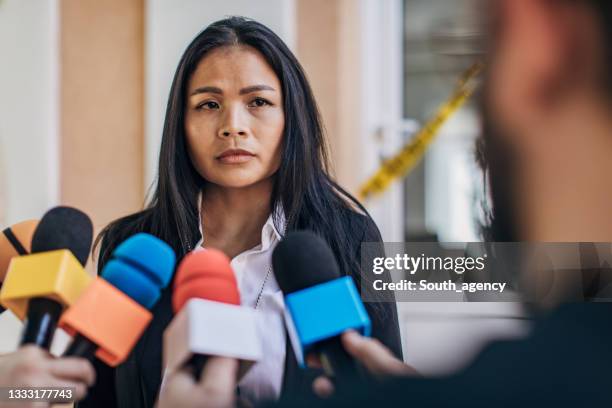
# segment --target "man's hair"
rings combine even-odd
[[[572,0],[570,1],[579,2],[586,1],[594,10],[594,14],[597,16],[602,38],[602,44],[604,48],[605,58],[603,59],[604,63],[604,66],[601,71],[604,77],[602,79],[606,90],[609,96],[612,97],[612,76],[608,75],[610,68],[612,68],[612,1],[608,0]]]

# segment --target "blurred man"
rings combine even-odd
[[[17,390],[32,387],[38,387],[49,389],[63,387],[74,388],[74,400],[81,400],[85,395],[89,386],[93,385],[95,378],[95,372],[89,362],[80,358],[54,358],[47,352],[35,346],[25,346],[10,354],[0,355],[0,388]],[[33,403],[21,403],[5,400],[0,400],[0,408],[17,408],[33,406],[40,407],[49,406],[41,402]]]
[[[488,68],[483,97],[484,132],[480,147],[493,202],[490,236],[495,241],[612,241],[612,76],[608,73],[612,68],[612,2],[607,0],[493,0]],[[612,304],[578,304],[559,306],[563,299],[549,304],[554,310],[537,320],[532,334],[526,340],[496,343],[488,347],[464,372],[442,379],[408,378],[412,371],[393,358],[381,344],[353,333],[343,335],[346,350],[375,374],[397,378],[369,387],[356,387],[353,395],[336,395],[321,401],[287,401],[284,406],[408,406],[412,407],[435,406],[473,407],[485,406],[609,406],[612,402],[612,346]],[[314,386],[320,396],[333,395],[333,385],[325,378],[316,379]],[[230,396],[225,406],[234,404]]]

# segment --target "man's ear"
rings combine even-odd
[[[524,123],[530,123],[542,115],[541,109],[546,109],[546,105],[554,101],[558,92],[565,87],[568,54],[568,36],[572,33],[568,29],[565,9],[572,9],[571,2],[566,6],[557,1],[541,0],[499,0],[497,37],[494,42],[494,65],[492,69],[492,80],[498,104],[496,111],[503,117]]]

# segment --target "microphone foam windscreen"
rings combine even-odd
[[[138,233],[124,241],[113,251],[112,258],[104,267],[101,276],[111,284],[144,307],[150,309],[157,301],[161,294],[161,290],[167,286],[173,274],[176,258],[174,251],[167,243],[149,234],[143,233]]]
[[[179,312],[187,301],[193,298],[198,298],[236,305],[240,305],[240,297],[235,276],[230,264],[229,258],[221,251],[214,249],[208,249],[203,251],[193,252],[185,256],[178,268],[175,280],[175,286],[172,299],[175,312]]]
[[[296,231],[286,235],[273,251],[272,258],[274,273],[280,288],[285,295],[341,277],[338,265],[333,252],[322,238],[309,231]]]
[[[50,210],[44,215],[34,233],[31,246],[32,253],[36,253],[64,249],[70,250],[83,266],[85,266],[91,247],[93,236],[93,226],[89,217],[84,213],[74,208],[60,206]]]
[[[34,232],[38,224],[38,220],[27,220],[7,228],[0,233],[0,283],[4,279],[11,259],[15,256],[30,254],[31,250],[31,243]]]

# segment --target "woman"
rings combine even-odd
[[[378,230],[364,208],[330,178],[321,122],[313,95],[300,64],[279,37],[263,25],[243,18],[234,17],[213,23],[193,40],[179,62],[170,93],[162,139],[157,186],[152,201],[145,210],[113,222],[101,234],[100,270],[108,260],[111,252],[120,242],[136,232],[145,231],[161,238],[173,247],[179,258],[201,246],[219,248],[232,258],[243,302],[262,314],[265,359],[256,365],[240,383],[238,392],[250,400],[277,398],[283,393],[309,392],[314,370],[299,370],[284,328],[282,296],[271,271],[271,255],[273,248],[286,232],[301,229],[313,230],[327,241],[337,257],[341,270],[360,281],[359,253],[361,241],[382,241]],[[98,381],[82,406],[153,407],[162,379],[162,333],[173,317],[169,288],[154,309],[154,319],[126,362],[114,370],[97,365]],[[366,306],[373,322],[373,333],[401,359],[401,348],[395,303],[373,303]]]

